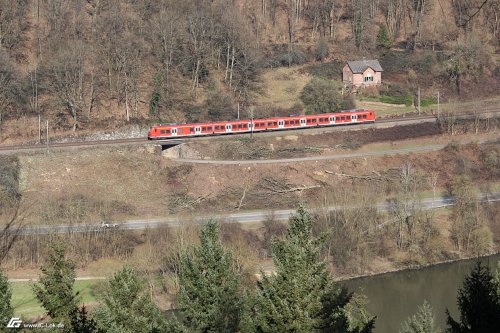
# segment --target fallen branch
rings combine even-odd
[[[381,176],[372,176],[366,175],[364,176],[352,175],[341,173],[337,173],[326,170],[325,169],[325,173],[330,174],[332,174],[340,177],[344,177],[352,179],[358,179],[370,181],[382,181],[386,180],[386,178]]]
[[[307,190],[321,187],[321,185],[314,185],[310,186],[306,186],[291,188],[283,190],[275,190],[274,193],[278,193],[280,194],[293,192]]]
[[[248,185],[246,185],[243,191],[242,197],[240,199],[239,204],[237,208],[238,212],[239,211],[243,203],[244,197],[245,199],[247,188],[248,190]]]

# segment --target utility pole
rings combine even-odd
[[[46,143],[48,149],[49,143],[49,121],[47,118],[46,123]]]
[[[254,111],[254,106],[252,106],[250,107],[251,121],[251,137],[253,137],[254,121],[253,123]]]
[[[421,105],[420,92],[420,88],[418,88],[418,112],[419,116],[421,112]]]
[[[42,115],[38,114],[38,144],[42,143],[41,142],[41,116]]]
[[[437,95],[437,102],[438,112],[437,110],[438,114],[438,119],[440,115],[440,94],[438,90]]]
[[[237,118],[239,121],[240,117],[240,103],[238,100],[237,109]]]

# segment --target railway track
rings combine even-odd
[[[10,154],[20,152],[25,152],[42,151],[48,149],[74,149],[84,147],[111,146],[116,145],[125,145],[144,144],[151,143],[153,144],[157,141],[148,141],[146,136],[139,138],[132,138],[105,140],[84,141],[62,142],[57,142],[46,144],[30,144],[18,145],[0,146],[0,154]],[[437,119],[436,115],[426,115],[420,115],[408,117],[383,118],[378,120],[373,124],[359,124],[358,128],[364,128],[376,126],[379,124],[390,125],[403,125],[417,121],[422,122],[431,122]],[[321,133],[348,128],[351,126],[332,126],[334,127],[306,128],[306,133]],[[489,108],[476,112],[477,115],[491,114],[497,116],[500,112],[500,108]],[[462,112],[457,115],[457,119],[467,119],[475,117],[469,113],[473,110],[468,110]],[[273,135],[288,132],[297,131],[303,129],[291,129],[289,130],[284,130],[260,133],[259,136],[269,134]],[[195,137],[189,138],[189,140],[210,139],[216,138],[219,136],[212,136],[210,137]],[[232,136],[248,136],[248,133],[234,134]]]

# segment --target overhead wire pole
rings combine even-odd
[[[38,144],[42,143],[41,142],[41,116],[42,115],[38,114]]]
[[[421,112],[421,103],[420,92],[420,88],[418,88],[418,113],[420,116]]]
[[[48,149],[49,143],[49,121],[47,118],[46,123],[46,143]]]
[[[437,99],[438,115],[438,119],[440,115],[440,94],[438,90],[437,95]]]

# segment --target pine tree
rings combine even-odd
[[[392,41],[387,30],[386,26],[382,23],[380,26],[379,32],[377,36],[377,46],[381,48],[388,49],[392,48]]]
[[[496,286],[492,276],[488,267],[482,265],[479,261],[470,275],[465,278],[462,288],[459,289],[457,300],[460,313],[460,322],[455,321],[451,316],[448,310],[446,310],[447,316],[447,331],[453,333],[474,333],[497,332],[500,325],[500,300],[496,292]]]
[[[97,328],[97,323],[93,318],[89,317],[85,305],[80,308],[75,308],[70,314],[72,332],[79,333],[104,333],[105,331]]]
[[[285,239],[273,240],[272,247],[273,259],[276,269],[276,275],[263,275],[262,280],[258,282],[258,287],[255,295],[249,301],[251,314],[244,316],[253,322],[245,325],[248,331],[265,332],[313,332],[317,331],[326,332],[370,332],[373,325],[373,320],[360,329],[349,327],[349,321],[344,308],[353,295],[345,289],[338,287],[333,281],[327,270],[325,261],[320,260],[320,248],[324,241],[323,237],[313,239],[312,230],[313,217],[301,206],[296,213],[290,219],[289,229]]]
[[[431,307],[427,301],[424,301],[423,305],[418,307],[418,310],[416,314],[406,320],[402,325],[402,329],[399,333],[438,333],[441,331],[435,328],[434,315]]]
[[[12,309],[11,302],[12,292],[7,278],[4,274],[0,268],[0,327],[5,327],[14,314],[13,307]]]
[[[105,292],[100,304],[93,313],[93,317],[97,322],[97,326],[108,333],[124,333],[147,332],[167,332],[166,328],[167,322],[161,311],[153,301],[149,293],[136,273],[132,268],[125,266],[123,269],[116,273],[109,282],[109,290]]]
[[[495,269],[495,274],[493,278],[494,286],[495,284],[497,297],[500,301],[500,260],[497,264],[496,271]]]
[[[179,268],[179,282],[180,288],[177,301],[179,310],[184,320],[184,325],[194,331],[219,333],[228,332],[236,332],[239,326],[242,301],[242,295],[240,289],[240,275],[236,268],[230,252],[224,249],[220,239],[220,228],[218,222],[210,221],[200,230],[200,245],[195,247],[191,251],[187,251],[181,254]]]
[[[32,286],[33,291],[36,297],[43,307],[48,315],[53,319],[62,321],[66,327],[70,327],[70,315],[77,307],[79,298],[78,293],[74,289],[74,282],[76,277],[75,264],[70,260],[65,258],[65,254],[66,250],[64,245],[57,241],[51,244],[48,261],[41,269],[42,273],[38,282]]]

